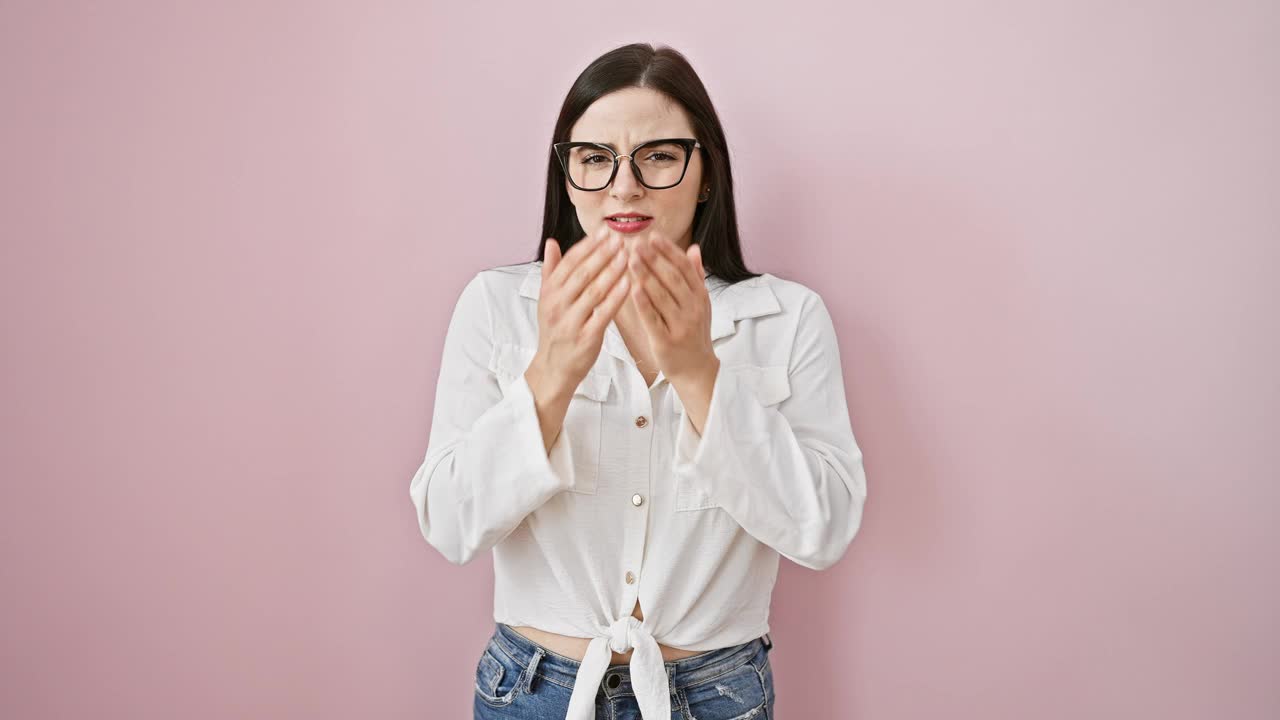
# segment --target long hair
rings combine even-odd
[[[550,143],[568,141],[571,128],[593,102],[610,93],[627,88],[649,88],[664,94],[680,105],[691,119],[694,133],[702,145],[703,181],[712,187],[708,200],[699,203],[694,213],[692,242],[700,246],[705,271],[731,283],[758,276],[746,268],[741,252],[733,194],[733,184],[727,144],[722,126],[704,85],[685,57],[673,48],[662,46],[657,49],[646,43],[635,43],[616,48],[595,59],[576,79],[565,98]],[[543,260],[547,238],[555,238],[564,253],[585,235],[566,190],[564,171],[549,144],[547,180],[543,224],[536,260]]]

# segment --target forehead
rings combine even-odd
[[[683,108],[669,97],[649,88],[627,88],[601,97],[591,104],[570,130],[569,141],[595,142],[612,145],[615,149],[632,147],[647,140],[674,137],[693,137],[692,126]]]

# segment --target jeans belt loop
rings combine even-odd
[[[538,665],[545,653],[541,647],[537,647],[531,660],[526,670],[525,689],[525,693],[532,693],[533,689],[533,684],[536,671]]]

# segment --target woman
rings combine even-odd
[[[768,613],[780,555],[817,570],[837,562],[858,530],[866,494],[862,455],[851,430],[834,327],[820,296],[797,282],[746,271],[739,246],[726,139],[706,90],[684,57],[673,50],[635,43],[604,54],[579,76],[563,104],[550,151],[543,240],[536,261],[480,271],[462,290],[447,332],[426,458],[410,485],[425,540],[458,565],[491,549],[495,565],[495,630],[476,665],[475,718],[772,718],[774,709]]]

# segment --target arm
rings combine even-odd
[[[698,412],[700,392],[688,392],[695,410],[685,409],[677,435],[674,467],[678,483],[691,483],[707,492],[715,503],[726,511],[751,535],[800,565],[817,570],[828,568],[841,558],[859,529],[866,496],[866,482],[861,453],[852,432],[845,396],[839,351],[832,321],[821,298],[814,293],[805,301],[786,374],[792,393],[777,405],[762,405],[735,369],[722,367],[715,375],[705,413]],[[690,414],[697,414],[703,429],[697,431]]]
[[[559,432],[573,389],[562,390],[550,375],[541,371],[537,359],[503,391],[489,365],[493,352],[492,323],[483,280],[479,274],[464,287],[454,310],[445,339],[426,456],[410,482],[410,493],[424,538],[450,561],[461,566],[500,542],[531,512],[562,491],[573,487],[570,437]]]

